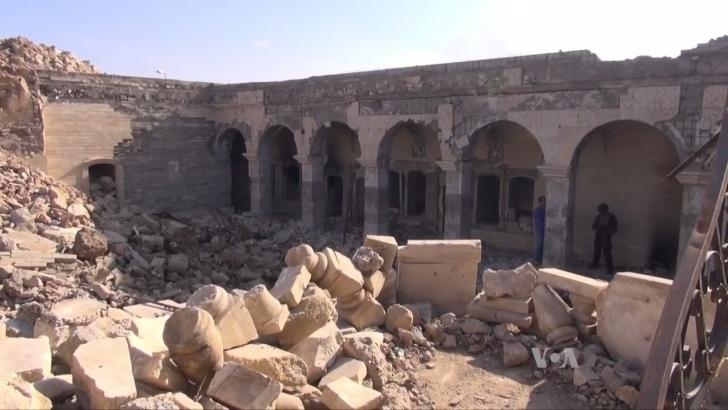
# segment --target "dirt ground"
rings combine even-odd
[[[538,379],[533,376],[533,369],[529,365],[508,369],[503,366],[500,358],[482,355],[470,355],[464,350],[448,352],[437,350],[433,361],[435,367],[430,369],[423,365],[418,372],[425,391],[434,402],[435,408],[472,409],[488,408],[493,409],[587,409],[589,405],[577,401],[566,387],[562,387],[550,379]]]

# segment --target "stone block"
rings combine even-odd
[[[278,381],[287,387],[297,388],[307,384],[307,375],[308,371],[307,366],[303,359],[295,354],[286,351],[272,346],[260,343],[255,343],[226,351],[224,354],[225,361],[236,363],[270,377]]]
[[[323,279],[330,278],[326,283],[322,282],[325,288],[329,290],[331,296],[335,298],[343,295],[347,295],[355,292],[362,288],[364,280],[362,274],[355,267],[350,259],[344,255],[327,247],[324,252],[328,260],[328,267]]]
[[[339,296],[336,301],[337,308],[342,309],[351,309],[355,307],[364,301],[366,297],[366,290],[363,288],[351,294]]]
[[[232,302],[232,296],[223,288],[217,285],[209,284],[198,288],[187,300],[187,306],[200,308],[208,312],[214,319],[229,308]]]
[[[85,396],[91,408],[117,408],[136,397],[137,393],[127,343],[124,338],[109,338],[94,340],[80,346],[74,354],[71,369],[74,384]]]
[[[275,405],[275,410],[304,410],[305,408],[303,403],[301,399],[293,395],[283,392],[277,399]]]
[[[167,271],[176,273],[181,274],[186,273],[189,268],[189,259],[187,255],[183,254],[175,254],[169,256],[167,260]]]
[[[365,363],[356,359],[344,357],[339,357],[333,364],[328,372],[319,380],[318,388],[321,389],[328,384],[340,378],[347,378],[361,385],[367,374],[367,369]]]
[[[290,352],[295,354],[302,358],[308,367],[307,379],[309,383],[316,381],[322,376],[333,361],[338,353],[344,341],[343,335],[339,331],[334,322],[330,322],[325,325],[291,348]]]
[[[284,259],[287,267],[303,266],[310,272],[315,269],[318,262],[318,256],[310,245],[306,244],[300,244],[300,245],[290,248],[287,252]],[[323,274],[323,272],[317,272],[317,274]]]
[[[133,373],[135,379],[148,385],[163,390],[185,390],[188,386],[188,382],[179,368],[171,361],[169,352],[165,346],[161,349],[147,345],[145,340],[141,339],[135,334],[130,334],[126,336]]]
[[[21,379],[15,379],[6,381],[0,381],[0,409],[23,409],[50,410],[52,407],[52,401],[38,391],[33,385]]]
[[[508,297],[490,298],[486,296],[483,305],[489,308],[510,311],[515,313],[530,314],[533,310],[533,300],[531,297],[525,298],[514,298]]]
[[[101,316],[101,312],[106,308],[104,304],[93,299],[87,298],[78,298],[76,299],[66,299],[54,304],[49,311],[44,315],[48,322],[62,323],[63,325],[80,326],[86,325],[90,323]]]
[[[474,240],[468,239],[438,240],[415,240],[409,239],[406,246],[400,247],[397,254],[399,263],[431,263],[438,264],[452,262],[477,265],[481,260],[481,242],[478,238]]]
[[[339,379],[329,383],[322,389],[322,401],[328,408],[333,409],[357,410],[374,409],[378,408],[382,400],[382,395],[377,391],[361,385],[347,378],[339,378]]]
[[[145,345],[149,347],[153,351],[167,352],[168,350],[163,339],[164,328],[166,323],[170,316],[167,315],[154,318],[133,318],[131,321],[131,329],[134,334],[144,341]]]
[[[483,272],[483,290],[488,297],[495,298],[503,297],[524,298],[530,298],[533,290],[536,278],[537,270],[530,264],[525,264],[513,270],[501,270],[495,271],[488,269]]]
[[[159,305],[151,303],[143,303],[141,304],[130,305],[122,307],[122,310],[136,317],[154,318],[156,317],[169,315],[171,311]],[[179,304],[179,307],[184,307],[184,304]]]
[[[0,340],[6,338],[7,329],[6,324],[5,322],[0,322]]]
[[[377,270],[364,278],[364,282],[363,286],[365,290],[366,290],[372,294],[375,299],[380,295],[385,284],[387,279],[387,277],[381,270]]]
[[[280,333],[275,334],[281,346],[287,349],[295,345],[318,329],[322,327],[331,321],[336,321],[337,317],[337,313],[335,305],[327,293],[314,284],[307,287],[301,302],[296,307],[292,309],[283,329]]]
[[[270,292],[273,296],[281,302],[286,304],[289,308],[293,308],[301,301],[304,291],[311,279],[311,275],[305,266],[299,265],[292,267],[287,267],[282,270],[274,286]]]
[[[17,376],[31,383],[41,380],[51,375],[51,350],[49,340],[46,336],[41,336],[37,338],[8,338],[0,339],[0,380],[5,380]]]
[[[505,367],[512,367],[519,366],[528,362],[530,358],[530,353],[523,344],[517,342],[515,343],[508,343],[503,346],[503,363]]]
[[[109,318],[105,317],[100,317],[89,324],[85,326],[77,327],[73,327],[68,339],[59,346],[57,351],[57,355],[62,363],[70,366],[72,362],[72,356],[76,349],[81,345],[87,343],[92,340],[101,339],[109,337],[123,337],[129,332]]]
[[[397,330],[399,329],[410,330],[414,322],[414,315],[411,310],[402,305],[396,304],[391,306],[386,310],[385,327],[390,333],[397,334]]]
[[[453,258],[451,263],[404,263],[400,258],[399,267],[398,292],[398,303],[408,303],[429,302],[440,312],[452,312],[458,315],[464,315],[468,305],[476,295],[477,272],[478,264],[472,261],[459,261]]]
[[[547,285],[538,285],[533,291],[534,311],[541,334],[546,335],[559,328],[572,325],[574,321],[568,312],[569,307],[556,292]]]
[[[599,293],[596,298],[597,320],[597,335],[604,345],[612,358],[624,361],[628,367],[643,372],[666,299],[672,281],[666,279],[634,273],[621,272],[616,274],[606,289]]]
[[[366,292],[364,301],[363,301],[352,309],[339,309],[339,311],[341,318],[349,322],[358,330],[374,326],[380,326],[384,324],[386,316],[383,306],[370,294]]]
[[[229,308],[215,318],[215,324],[221,336],[224,350],[230,349],[244,345],[258,338],[258,335],[253,318],[248,310],[242,297],[231,295],[232,304]]]
[[[567,291],[571,294],[576,294],[593,300],[600,291],[608,286],[608,282],[591,278],[554,268],[544,268],[538,270],[537,277],[537,283],[542,284],[546,284],[555,289]]]
[[[527,329],[531,327],[532,319],[532,315],[517,313],[509,311],[491,308],[484,305],[486,297],[484,293],[480,293],[469,305],[467,309],[467,315],[471,317],[489,322],[504,323],[512,323],[523,329]]]
[[[177,392],[175,393],[162,393],[148,397],[138,398],[125,404],[120,407],[121,410],[156,410],[160,409],[175,410],[202,410],[203,406],[183,393]]]
[[[399,246],[398,245],[395,238],[391,236],[371,235],[366,235],[364,241],[363,245],[372,249],[383,258],[382,267],[379,269],[384,272],[388,272],[393,268],[393,264],[397,254]]]
[[[386,307],[393,304],[397,303],[397,298],[398,282],[399,274],[395,269],[391,269],[386,275],[385,282],[381,291],[377,299]]]
[[[216,370],[222,367],[223,359],[222,338],[211,315],[206,311],[198,308],[186,307],[175,311],[165,324],[163,339],[172,359],[187,377],[199,383]]]
[[[235,363],[228,362],[219,370],[214,375],[207,390],[207,395],[233,409],[273,409],[276,401],[282,391],[282,384],[267,376]]]
[[[289,316],[289,310],[287,305],[283,305],[274,297],[270,293],[264,285],[256,285],[247,292],[244,295],[245,304],[251,315],[254,321],[256,329],[259,335],[271,335],[279,333],[283,328]]]

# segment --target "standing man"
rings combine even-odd
[[[612,254],[612,236],[617,232],[617,220],[615,215],[609,211],[609,206],[603,203],[598,206],[598,214],[593,223],[592,228],[595,232],[593,260],[589,268],[598,268],[601,255],[603,251],[607,270],[609,275],[614,274]]]
[[[533,212],[533,226],[535,237],[535,244],[533,257],[535,262],[540,265],[543,259],[543,258],[545,227],[545,197],[540,196],[537,201],[537,206]]]

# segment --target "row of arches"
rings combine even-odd
[[[568,204],[569,256],[572,261],[587,261],[591,256],[591,225],[599,203],[607,202],[620,221],[620,229],[614,243],[615,262],[620,266],[639,267],[654,263],[670,266],[675,263],[679,239],[682,197],[681,185],[675,181],[661,181],[662,177],[679,162],[678,152],[672,141],[658,128],[638,121],[620,120],[595,128],[581,139],[572,160]],[[484,231],[488,242],[500,237],[507,243],[530,244],[532,212],[539,197],[548,197],[546,179],[538,169],[545,164],[543,150],[535,136],[523,126],[511,121],[497,121],[480,128],[470,136],[468,146],[459,154],[459,160],[469,162],[470,212],[467,223],[472,227],[471,236]],[[404,120],[385,133],[378,147],[376,166],[387,171],[377,188],[386,192],[385,211],[390,228],[409,222],[432,227],[434,232],[443,232],[447,186],[444,172],[437,163],[443,159],[435,126]],[[313,137],[309,153],[302,155],[321,168],[320,175],[314,175],[313,197],[321,202],[326,217],[336,218],[348,217],[354,223],[363,223],[365,216],[365,190],[364,171],[361,164],[361,144],[355,131],[342,122],[331,122],[320,128]],[[258,146],[261,192],[274,214],[301,217],[303,185],[299,151],[292,130],[277,124],[266,129]],[[230,141],[231,203],[237,210],[251,210],[251,182],[244,135],[232,127],[221,134]]]

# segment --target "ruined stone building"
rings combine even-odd
[[[591,257],[592,225],[598,203],[607,202],[620,220],[614,251],[617,266],[642,267],[655,263],[672,266],[698,212],[698,197],[707,172],[698,162],[669,181],[662,178],[710,136],[726,108],[728,89],[728,41],[724,37],[685,51],[675,58],[642,57],[624,61],[603,61],[586,50],[335,75],[268,83],[215,84],[97,74],[39,72],[34,84],[43,100],[28,122],[24,151],[32,154],[32,163],[59,179],[83,189],[105,174],[116,179],[118,199],[159,209],[173,210],[205,205],[300,218],[305,224],[323,228],[326,218],[348,215],[368,233],[385,233],[393,223],[428,225],[446,237],[481,238],[489,246],[528,250],[532,247],[531,214],[538,196],[547,197],[546,265],[580,263]]]

